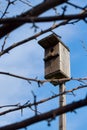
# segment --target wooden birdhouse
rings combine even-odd
[[[38,42],[40,46],[41,45],[45,50],[44,62],[45,66],[45,79],[54,79],[54,78],[58,79],[65,78],[69,78],[70,76],[70,53],[69,48],[54,34],[52,34],[48,36]]]

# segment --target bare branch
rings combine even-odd
[[[33,7],[30,1],[26,0],[27,1],[23,0],[18,0],[21,2],[31,7]]]
[[[15,23],[16,25],[17,22],[24,23],[41,22],[46,22],[53,21],[68,20],[76,20],[77,19],[82,20],[86,18],[87,18],[87,10],[84,11],[84,12],[77,14],[72,14],[68,15],[62,14],[63,15],[54,16],[40,17],[21,17],[17,18],[19,17],[15,18],[17,17],[13,18],[8,18],[0,19],[0,24],[4,24],[9,23],[7,24]],[[65,10],[64,11],[65,13]]]
[[[72,80],[76,80],[82,82],[80,81],[87,80],[86,76],[85,78],[67,78],[57,79],[53,78],[55,79],[42,80],[38,80],[37,78],[29,78],[18,75],[6,72],[0,72],[0,74],[1,74],[13,77],[18,78],[23,80],[36,82],[42,84],[48,82],[56,82],[58,84],[66,82]]]
[[[16,104],[19,106],[13,105],[6,105],[6,108],[7,107],[11,107],[9,106],[14,107],[16,106],[17,108],[10,109],[2,112],[1,111],[0,116],[4,115],[8,113],[16,111],[25,109],[26,108],[30,108],[32,110],[31,106],[32,108],[32,106],[36,106],[40,104],[44,103],[55,98],[56,98],[61,95],[70,93],[74,94],[74,90],[75,91],[79,89],[87,88],[87,85],[81,85],[83,86],[79,86],[70,90],[68,90],[58,94],[53,94],[53,96],[46,98],[34,103],[30,103],[29,100],[27,104],[26,103],[23,105],[18,104],[20,103]],[[5,106],[1,106],[1,108],[4,108]],[[37,111],[39,114],[40,112]],[[35,113],[35,110],[33,110],[34,111]]]
[[[79,6],[68,1],[66,3],[76,8],[83,10],[85,10],[85,8]]]
[[[31,17],[36,16],[38,16],[48,10],[54,7],[63,3],[67,1],[68,0],[46,0],[46,2],[42,2],[42,3],[36,6],[30,10],[26,12],[19,16],[17,17],[26,17],[29,16],[27,17],[33,16]],[[9,24],[11,25],[6,24],[1,27],[0,28],[0,38],[4,37],[4,36],[12,31],[22,25],[23,25],[23,23],[19,23],[21,22],[15,24],[13,23]]]
[[[43,30],[42,30],[34,35],[30,37],[16,43],[15,43],[6,49],[4,51],[0,52],[0,56],[5,55],[3,54],[7,53],[14,48],[21,45],[34,39],[35,39],[41,35],[46,33],[47,32],[51,31],[56,28],[62,26],[66,25],[67,23],[68,25],[68,20],[61,22],[57,24],[55,24],[51,27],[47,29]]]
[[[62,107],[55,109],[45,113],[32,117],[17,123],[12,124],[1,127],[0,126],[0,130],[10,130],[10,129],[14,130],[22,128],[24,128],[38,122],[51,118],[53,118],[54,113],[57,117],[58,116],[65,113],[74,111],[74,110],[82,107],[87,106],[87,98],[84,99],[76,102],[74,102],[72,103]]]
[[[6,5],[4,10],[3,13],[1,11],[0,28],[0,38],[4,37],[4,42],[1,41],[1,49],[0,56],[1,56],[7,53],[13,49],[32,40],[37,40],[37,39],[39,36],[48,32],[53,33],[55,34],[56,33],[52,30],[58,27],[63,26],[70,24],[74,25],[75,24],[81,20],[86,24],[87,22],[87,5],[82,7],[78,5],[74,4],[68,0],[42,0],[41,3],[37,2],[38,3],[40,3],[34,7],[31,4],[30,0],[6,0],[7,1],[7,5]],[[69,81],[75,81],[79,82],[80,85],[79,86],[75,88],[75,86],[70,90],[65,90],[65,88],[63,92],[56,93],[52,92],[50,96],[43,99],[39,99],[37,102],[37,97],[35,93],[32,90],[33,100],[32,102],[29,100],[23,104],[19,103],[12,105],[4,105],[0,106],[0,111],[1,109],[0,116],[14,112],[14,115],[19,109],[21,113],[21,115],[25,114],[22,112],[26,109],[32,110],[33,111],[35,115],[32,117],[22,121],[4,126],[2,126],[1,125],[0,130],[10,130],[8,129],[16,130],[21,128],[25,128],[28,126],[33,124],[44,120],[48,121],[48,125],[50,126],[52,120],[56,118],[56,116],[58,116],[62,114],[71,111],[69,112],[74,112],[76,113],[75,109],[78,108],[85,106],[87,106],[87,95],[86,98],[77,102],[72,102],[72,103],[62,107],[51,110],[45,113],[40,113],[38,110],[38,105],[39,105],[48,101],[50,101],[64,94],[70,94],[74,96],[76,96],[74,92],[77,90],[84,89],[82,88],[87,88],[87,77],[79,78],[70,78],[54,79],[56,78],[45,80],[41,80],[37,78],[31,78],[15,74],[14,74],[7,72],[0,72],[1,75],[8,76],[20,79],[26,81],[31,85],[32,82],[34,82],[39,86],[37,87],[42,87],[42,85],[48,82],[54,82],[54,84],[58,84],[59,86],[61,83],[65,83],[64,84]],[[51,22],[51,21],[54,23],[51,27],[44,30],[41,29],[41,31],[32,36],[22,40],[18,42],[13,43],[6,47],[7,39],[8,38],[7,34],[12,31],[26,23],[28,23],[32,24],[32,27],[36,32],[38,28],[39,27],[35,24],[38,22]],[[18,2],[18,7],[20,2],[24,3],[21,5],[25,6],[23,5],[31,6],[32,8],[27,10],[27,11],[18,15],[10,17],[11,15],[7,14],[10,16],[8,18],[4,18],[8,12],[12,10],[9,9],[10,5],[15,4],[16,1]],[[44,13],[50,9],[54,9],[55,13],[55,15],[47,15],[48,13],[46,15],[42,13]],[[72,14],[70,13],[68,9],[73,9],[73,7],[76,13]],[[82,40],[82,45],[85,50],[86,52],[87,50]],[[77,13],[76,10],[76,9],[80,9],[77,11],[81,10],[82,12]],[[58,6],[62,5],[60,8],[54,7],[58,5]],[[60,21],[60,23],[56,24],[56,21]],[[1,2],[2,7],[4,3],[5,2]],[[57,8],[60,12],[59,13],[57,12]],[[56,34],[59,38],[60,36]],[[13,14],[13,12],[10,13]]]
[[[7,2],[8,2],[4,12],[3,13],[1,17],[1,20],[7,13],[7,11],[10,6],[10,5],[14,4],[17,0],[12,0],[14,1],[7,0]]]
[[[13,77],[17,78],[28,81],[41,82],[41,83],[45,81],[43,80],[41,81],[33,78],[29,78],[17,75],[11,73],[5,72],[0,72],[0,74],[1,74]]]
[[[1,108],[10,107],[19,107],[20,105],[20,103],[18,103],[14,105],[8,105],[0,106],[0,110]]]
[[[6,43],[7,39],[9,35],[8,33],[4,40],[4,43],[3,43],[1,51],[3,51]]]
[[[36,104],[37,97],[32,90],[33,99],[34,97],[34,102],[35,112],[35,116],[37,116],[37,102]]]

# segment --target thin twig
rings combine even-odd
[[[67,4],[79,9],[84,10],[86,9],[82,7],[72,3],[68,1],[66,2]]]
[[[8,33],[4,40],[4,43],[3,43],[1,51],[4,51],[4,49],[7,39],[9,35]]]
[[[87,49],[86,44],[82,41],[81,41],[83,49],[86,51],[87,54]]]
[[[31,3],[32,2],[25,0],[27,1],[23,0],[18,0],[24,4],[29,5],[27,6],[33,7]]]
[[[14,1],[7,0],[8,3],[6,7],[4,12],[3,13],[1,17],[1,19],[4,17],[7,12],[7,11],[11,4],[13,4],[18,0],[12,0]]]
[[[0,106],[0,110],[1,108],[10,107],[19,107],[20,105],[20,103],[19,103],[12,105],[8,105]]]
[[[32,90],[32,94],[34,99],[34,103],[35,111],[34,109],[35,115],[36,117],[37,115],[37,106],[36,101],[37,97]]]

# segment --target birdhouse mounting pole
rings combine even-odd
[[[66,114],[63,114],[59,116],[59,130],[66,130]],[[60,95],[59,100],[59,106],[61,107],[65,105],[66,105],[66,95],[64,94],[62,95]],[[61,93],[65,91],[65,84],[63,82],[61,85],[60,83],[59,89],[59,93]]]
[[[39,41],[38,40],[39,45],[43,47],[45,50],[44,57],[45,73],[45,79],[56,79],[69,78],[70,76],[70,51],[68,47],[54,34],[52,34],[48,36]],[[66,114],[63,114],[59,116],[59,130],[66,130]],[[60,95],[59,100],[59,106],[62,107],[65,105],[66,105],[66,95],[64,94],[65,95]],[[59,92],[62,93],[65,91],[65,84],[63,83],[59,85]],[[54,86],[58,85],[58,82],[51,82]]]

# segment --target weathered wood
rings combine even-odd
[[[69,78],[70,76],[70,54],[69,49],[56,35],[52,34],[43,39],[39,41],[39,43],[45,50],[44,60],[45,64],[45,78],[48,79],[59,78],[57,79],[64,78]],[[52,83],[56,85],[58,84]]]
[[[64,113],[65,114],[61,114],[59,117],[59,130],[66,130],[66,114]],[[66,95],[64,94],[62,95],[60,95],[59,100],[59,106],[62,107],[66,105]],[[60,84],[59,89],[59,93],[63,93],[64,92],[66,88],[64,84]]]

